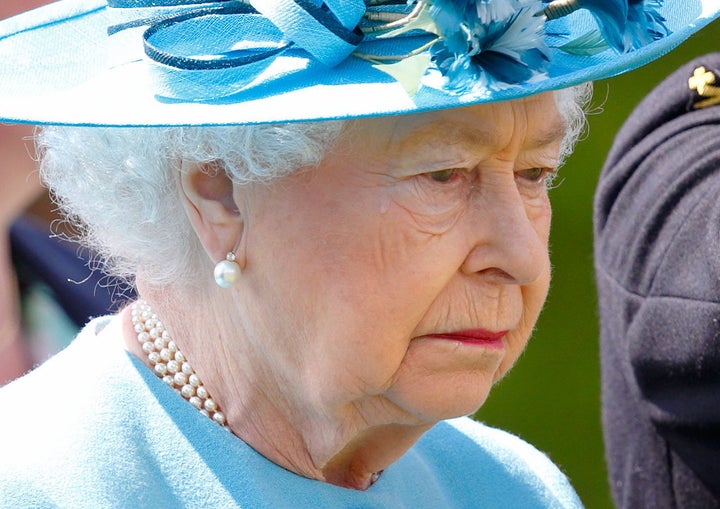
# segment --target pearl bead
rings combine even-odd
[[[172,339],[162,323],[145,302],[139,301],[132,306],[131,313],[133,325],[138,340],[156,374],[161,377],[163,382],[181,394],[189,403],[221,426],[226,427],[226,419],[193,369],[191,365]],[[235,264],[232,252],[225,261]]]
[[[212,416],[213,420],[216,422],[221,425],[225,425],[226,419],[223,413],[219,411],[216,411]]]
[[[177,361],[173,360],[169,360],[167,363],[167,369],[169,373],[173,375],[177,373],[179,368]],[[162,356],[162,351],[161,353],[161,358]]]
[[[187,376],[183,373],[175,373],[174,378],[174,383],[179,386],[183,386],[187,384]]]
[[[213,399],[209,398],[205,400],[203,405],[206,410],[210,412],[217,410],[217,406]]]
[[[240,267],[235,260],[235,256],[231,253],[229,253],[226,259],[218,262],[214,269],[214,278],[218,286],[224,288],[228,288],[234,285],[240,277],[241,273]]]

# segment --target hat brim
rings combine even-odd
[[[330,68],[297,54],[277,57],[255,83],[231,95],[208,101],[182,101],[158,95],[151,65],[144,56],[141,44],[130,40],[139,32],[131,31],[117,41],[107,35],[107,27],[112,21],[105,0],[62,0],[0,23],[0,121],[49,124],[124,126],[175,126],[299,122],[404,114],[516,99],[614,76],[642,66],[669,52],[720,15],[720,0],[667,0],[660,9],[671,34],[630,53],[618,54],[610,49],[588,56],[572,55],[553,48],[547,74],[520,85],[512,85],[466,94],[447,93],[427,84],[439,78],[430,72],[416,94],[410,95],[400,83],[362,59],[351,56],[336,67]],[[576,18],[556,20],[555,31],[580,34],[593,22],[575,12]]]

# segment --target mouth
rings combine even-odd
[[[468,329],[470,330],[455,331],[451,332],[427,334],[421,337],[427,338],[431,338],[461,342],[465,344],[488,347],[503,348],[503,339],[509,331],[490,331],[482,329]]]

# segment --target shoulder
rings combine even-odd
[[[73,340],[71,344],[31,371],[0,389],[0,401],[4,403],[15,401],[24,403],[25,410],[34,415],[41,411],[45,402],[56,402],[55,394],[60,390],[64,390],[69,383],[77,383],[97,362],[93,363],[92,359],[97,359],[97,346],[96,335],[108,321],[106,317],[96,319],[87,324],[83,329]],[[3,419],[0,424],[7,424],[15,419]]]
[[[435,428],[442,433],[443,440],[454,436],[458,440],[472,441],[478,449],[486,450],[489,455],[500,460],[511,460],[520,461],[540,471],[545,468],[551,471],[557,471],[557,467],[550,460],[547,456],[532,445],[519,437],[506,431],[492,427],[468,417],[464,417],[445,421]]]
[[[476,500],[493,500],[505,507],[581,508],[582,504],[567,478],[546,455],[519,437],[468,418],[460,418],[438,423],[418,444],[426,460],[436,464],[438,468],[458,484],[457,489],[466,491]]]
[[[94,406],[86,403],[95,401],[103,384],[97,383],[112,371],[106,368],[111,361],[96,334],[106,324],[105,320],[97,319],[87,325],[69,346],[29,373],[0,389],[0,407],[14,409],[10,414],[4,414],[0,422],[0,446],[5,457],[16,454],[20,462],[31,461],[33,449],[49,445],[49,441],[59,439],[63,433],[71,429],[82,429],[82,423],[90,421],[87,409]],[[45,449],[44,454],[51,454],[56,448]],[[29,453],[23,455],[23,449]]]
[[[94,379],[97,373],[107,371],[109,363],[114,361],[108,355],[108,345],[100,341],[96,335],[110,322],[110,317],[103,317],[94,320],[87,324],[70,345],[27,374],[0,389],[0,403],[5,407],[23,409],[22,415],[16,413],[1,421],[0,425],[9,425],[16,422],[32,422],[51,414],[47,411],[58,405],[65,405],[66,409],[73,408],[73,403],[86,396],[93,386],[84,385]],[[56,417],[67,415],[74,412],[64,412]]]
[[[91,321],[70,346],[33,371],[0,390],[0,407],[12,409],[0,421],[0,507],[50,506],[42,497],[51,499],[57,504],[71,506],[84,499],[88,505],[105,506],[107,494],[100,489],[102,476],[113,477],[126,459],[116,453],[120,450],[130,453],[135,446],[125,430],[127,423],[140,418],[123,397],[125,382],[119,371],[128,360],[106,318]]]

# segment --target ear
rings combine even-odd
[[[183,162],[180,178],[180,194],[187,215],[196,233],[206,252],[213,262],[223,260],[230,251],[234,252],[239,265],[244,266],[244,254],[240,252],[241,240],[244,229],[244,222],[234,198],[234,185],[219,163],[209,163],[200,165]]]

